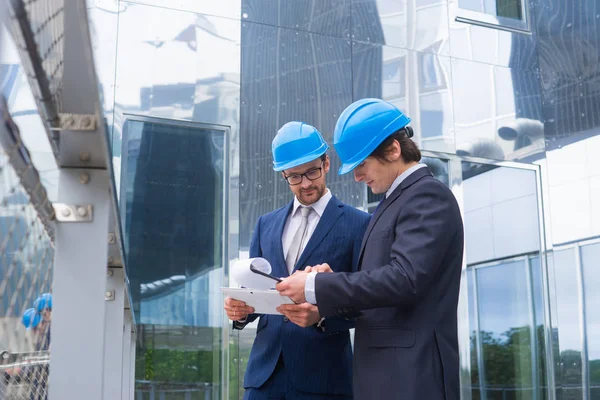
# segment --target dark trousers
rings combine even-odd
[[[342,400],[351,400],[352,397],[336,395],[318,394],[302,392],[297,391],[292,387],[288,378],[288,373],[284,365],[281,355],[273,373],[269,379],[259,388],[247,388],[244,395],[244,400],[325,400],[329,399]]]

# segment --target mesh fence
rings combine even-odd
[[[10,29],[14,40],[18,48],[24,69],[26,71],[33,95],[37,103],[42,117],[46,123],[47,133],[56,156],[58,156],[58,137],[52,129],[59,125],[59,115],[62,111],[62,99],[64,55],[64,0],[10,0],[6,2],[10,5]]]
[[[51,278],[54,252],[50,236],[53,213],[44,188],[39,181],[39,176],[32,164],[27,150],[22,144],[18,130],[8,114],[3,101],[0,105],[0,201],[0,399],[25,399],[34,400],[47,398],[51,320],[52,312]]]

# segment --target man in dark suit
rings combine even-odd
[[[413,134],[408,118],[392,105],[379,99],[363,99],[352,104],[340,115],[334,135],[335,148],[343,162],[339,174],[354,171],[355,181],[366,183],[374,193],[385,193],[368,226],[360,251],[358,273],[318,273],[331,271],[327,265],[316,266],[316,271],[300,272],[278,284],[277,289],[297,302],[307,301],[317,305],[321,315],[357,318],[354,354],[354,399],[459,400],[459,360],[457,330],[457,308],[463,256],[463,225],[458,205],[451,191],[433,177],[428,167],[418,163],[422,155],[411,139]]]
[[[273,275],[283,277],[289,276],[305,266],[327,262],[335,272],[352,272],[357,264],[362,238],[369,220],[369,215],[344,204],[332,195],[326,187],[325,177],[330,167],[330,161],[326,153],[328,146],[315,128],[301,122],[290,122],[282,127],[273,141],[274,170],[281,171],[295,197],[288,205],[260,217],[253,233],[250,250],[250,258],[261,257],[271,262]],[[354,323],[340,317],[322,318],[316,306],[306,303],[279,315],[252,315],[253,310],[242,302],[227,297],[224,307],[230,319],[234,321],[234,329],[242,329],[256,318],[260,318],[244,381],[245,399],[352,399],[352,353],[349,332]]]

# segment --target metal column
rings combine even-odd
[[[122,268],[109,267],[106,276],[106,291],[104,295],[106,309],[104,331],[104,394],[103,398],[112,400],[121,398],[122,394],[122,377],[125,345],[124,347],[124,316],[125,294],[124,272]],[[127,348],[127,353],[129,353],[129,348]]]
[[[58,202],[69,204],[91,204],[93,208],[93,220],[89,222],[62,222],[57,225],[53,290],[54,294],[53,304],[52,339],[52,367],[50,371],[49,398],[53,400],[99,400],[103,399],[106,268],[108,244],[107,237],[110,207],[109,182],[107,170],[60,169]],[[89,174],[89,181],[80,180],[84,173]]]
[[[123,334],[122,357],[122,391],[121,400],[133,400],[133,383],[135,379],[134,373],[135,361],[135,337],[131,317],[128,311],[126,309],[122,336]]]

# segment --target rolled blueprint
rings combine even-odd
[[[277,282],[254,272],[249,268],[252,266],[256,269],[267,274],[271,274],[272,269],[270,264],[265,258],[249,258],[251,259],[236,260],[231,264],[230,275],[230,287],[242,287],[263,290],[273,289]]]

